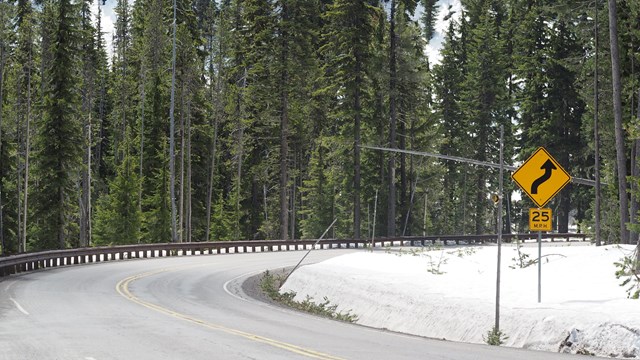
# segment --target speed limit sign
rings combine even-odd
[[[552,210],[549,208],[530,208],[529,217],[529,227],[530,231],[552,231]]]

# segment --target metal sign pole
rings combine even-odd
[[[503,193],[503,177],[504,165],[503,158],[504,130],[501,124],[500,131],[500,160],[499,183],[499,200],[497,221],[498,225],[497,244],[498,248],[497,261],[496,295],[495,324],[494,332],[498,334],[499,328],[500,304],[500,283],[501,253],[502,231],[502,223]]]
[[[538,230],[538,303],[542,302],[541,301],[541,272],[542,266],[541,255],[542,243],[541,245],[542,236],[542,232]]]
[[[376,190],[374,206],[374,212],[373,225],[371,234],[371,251],[375,250],[374,249],[375,230],[376,226],[377,210],[378,190],[377,188]]]

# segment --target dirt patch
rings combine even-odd
[[[271,298],[262,290],[261,286],[261,282],[264,272],[263,272],[247,278],[242,284],[241,287],[243,292],[248,296],[256,300],[281,307],[286,308],[290,308],[276,301]],[[292,267],[285,268],[281,268],[273,270],[268,270],[273,274],[278,275],[282,274],[285,276],[291,271]]]

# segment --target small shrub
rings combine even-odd
[[[619,285],[626,288],[628,298],[633,299],[640,299],[640,274],[637,270],[639,267],[635,256],[625,256],[619,261],[614,263],[617,269],[615,275],[617,279],[623,279],[622,283]]]
[[[440,275],[445,274],[445,272],[441,270],[442,265],[446,264],[449,260],[444,256],[444,252],[443,250],[440,254],[439,258],[435,259],[430,255],[428,254],[424,255],[428,258],[428,264],[429,268],[427,270],[428,272],[433,274],[436,275]]]
[[[472,247],[462,247],[464,248],[459,248],[453,251],[448,252],[448,254],[452,255],[456,255],[457,257],[462,258],[466,256],[470,256],[476,253],[477,252],[476,248]]]
[[[517,256],[511,259],[514,261],[515,265],[508,266],[512,269],[521,268],[525,268],[531,265],[536,263],[537,260],[531,260],[529,254],[528,254],[521,251],[522,247],[520,242],[517,238],[516,241],[516,246]]]
[[[351,313],[351,310],[344,312],[337,312],[337,304],[331,304],[328,298],[324,297],[322,303],[315,303],[312,297],[307,296],[302,302],[294,301],[296,293],[292,291],[281,293],[279,289],[285,279],[284,275],[278,276],[274,275],[267,270],[263,274],[260,285],[262,289],[269,298],[282,304],[298,310],[333,319],[353,323],[357,321],[357,316]]]
[[[487,344],[495,346],[499,346],[503,344],[508,338],[501,330],[497,330],[494,325],[494,327],[490,330],[488,331],[486,336],[487,337],[483,336],[483,339]]]

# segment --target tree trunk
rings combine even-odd
[[[179,242],[184,242],[184,236],[186,220],[185,213],[185,144],[185,131],[184,112],[185,114],[184,95],[185,89],[184,80],[182,82],[180,98],[180,127],[179,131],[180,137],[180,176],[179,199],[179,212],[178,216],[179,220],[179,225],[178,232]]]
[[[142,214],[143,175],[144,157],[145,124],[145,112],[146,90],[146,72],[143,63],[141,66],[141,83],[140,120],[140,130],[139,134],[140,138],[139,159],[139,183],[140,181],[138,192],[138,207],[141,214]]]
[[[634,139],[631,148],[631,177],[633,180],[631,183],[631,209],[629,213],[631,222],[632,228],[637,227],[638,223],[638,177],[640,177],[640,169],[638,166],[638,151],[640,151],[640,139]],[[640,238],[637,228],[629,232],[629,242],[633,244],[637,243]],[[640,87],[638,90],[638,110],[635,117],[640,120]],[[633,115],[633,108],[631,112]]]
[[[511,193],[510,191],[506,191],[505,197],[507,208],[506,218],[505,220],[503,230],[502,228],[503,233],[511,234],[512,225],[511,216]]]
[[[281,63],[282,69],[280,87],[281,94],[280,115],[280,167],[279,190],[280,212],[279,218],[280,222],[280,238],[283,240],[288,240],[288,226],[289,212],[287,195],[288,185],[288,129],[289,125],[288,112],[288,90],[289,74],[287,65],[288,57],[288,34],[284,28],[287,26],[288,16],[288,9],[285,1],[283,2],[282,15],[283,29],[281,34],[282,42]]]
[[[475,216],[475,234],[479,235],[483,234],[485,228],[484,219],[484,214],[485,208],[484,204],[485,200],[485,191],[484,193],[485,185],[485,178],[483,169],[478,169],[478,175],[476,185],[476,192],[475,207],[476,211]]]
[[[186,187],[186,218],[185,225],[186,235],[185,237],[187,242],[192,242],[191,230],[192,218],[191,220],[192,210],[192,172],[191,149],[191,101],[189,100],[187,104],[187,121],[186,130],[187,134],[186,155],[187,176]]]
[[[221,93],[222,51],[222,26],[220,26],[219,39],[218,70],[216,74],[216,80],[215,91],[212,83],[210,87],[210,96],[212,104],[215,106],[210,121],[213,128],[213,137],[210,148],[210,169],[208,179],[208,183],[206,207],[206,218],[205,241],[211,241],[210,237],[211,217],[211,209],[213,190],[214,177],[216,162],[216,154],[219,117],[221,113],[221,103],[220,99]],[[213,51],[213,34],[209,39],[210,43],[211,59],[209,66],[209,73],[212,79],[214,74],[213,63],[214,56]],[[212,34],[214,33],[212,23]],[[221,19],[221,14],[218,19]]]
[[[637,187],[638,174],[637,153],[640,140],[636,138],[631,142],[630,167],[631,183],[629,184],[630,188],[630,219],[629,240],[630,244],[635,244],[638,240],[638,232],[635,228],[638,223],[638,201],[637,197],[638,185]],[[634,62],[635,55],[631,55],[631,78],[635,78],[635,60]],[[635,94],[632,93],[630,110],[631,118],[633,118]],[[631,43],[631,48],[635,48],[633,43]]]
[[[120,43],[121,48],[122,70],[121,94],[122,119],[120,139],[126,147],[122,149],[121,157],[115,156],[116,164],[119,164],[129,152],[129,142],[126,138],[127,119],[126,115],[127,109],[127,85],[126,81],[127,75],[127,47],[126,38],[127,34],[126,32],[128,25],[128,18],[123,19],[122,32],[119,37],[121,44]],[[128,12],[128,0],[122,0],[123,4],[124,14]],[[117,148],[116,149],[116,153],[120,153]]]
[[[356,74],[355,79],[354,106],[355,117],[354,122],[354,204],[354,239],[360,239],[361,213],[360,188],[361,188],[361,161],[360,157],[361,125],[361,104],[360,93],[363,80],[362,77],[362,57],[357,50],[355,56],[356,67],[355,70]]]
[[[409,193],[410,181],[407,174],[407,162],[405,153],[400,153],[400,208],[402,214],[407,214],[409,206]],[[399,147],[400,149],[405,150],[406,148],[406,127],[404,121],[401,120],[399,125],[399,138],[400,136]]]
[[[91,234],[91,158],[92,136],[92,117],[94,82],[92,65],[94,65],[90,56],[87,44],[85,43],[82,50],[83,72],[82,99],[82,118],[83,122],[82,126],[83,156],[83,167],[81,171],[80,221],[79,247],[86,247],[90,244]],[[89,21],[90,13],[86,7],[83,7],[83,29]]]
[[[594,166],[595,188],[595,201],[594,208],[595,234],[594,232],[596,246],[601,246],[600,228],[601,216],[600,208],[601,202],[600,160],[599,148],[600,146],[599,135],[599,123],[598,119],[599,111],[599,85],[598,68],[599,64],[598,60],[599,48],[598,15],[598,0],[595,3],[595,26],[594,30],[595,48],[594,84],[594,157],[595,161]]]
[[[569,223],[569,213],[571,209],[570,202],[570,195],[572,188],[571,184],[568,184],[567,188],[561,191],[558,197],[559,201],[557,214],[558,216],[557,228],[559,233],[567,233],[569,229],[568,227]]]
[[[213,125],[214,130],[213,139],[211,143],[210,154],[211,157],[210,162],[210,168],[208,180],[207,198],[206,209],[206,217],[207,217],[205,233],[205,241],[211,241],[210,235],[211,219],[211,208],[213,192],[214,175],[215,171],[216,161],[216,154],[218,131],[218,122],[216,118]]]
[[[242,85],[240,89],[244,89],[239,91],[236,100],[236,116],[238,129],[237,130],[237,152],[236,156],[237,164],[236,180],[235,226],[235,240],[239,240],[240,236],[240,199],[241,189],[242,169],[244,150],[244,125],[241,118],[242,112],[242,106],[243,96],[242,91],[246,88],[248,73],[248,69],[244,68],[243,73],[243,77],[241,80]]]
[[[389,57],[390,73],[389,99],[390,113],[390,136],[389,145],[393,150],[396,146],[396,125],[397,119],[396,96],[397,72],[396,66],[397,40],[395,30],[396,0],[391,0],[390,33],[390,53]],[[389,179],[388,209],[387,230],[387,236],[394,237],[396,232],[396,194],[395,157],[395,153],[391,152],[389,155],[389,163],[388,167]]]
[[[615,128],[616,154],[616,159],[618,174],[618,188],[620,212],[620,243],[626,244],[629,243],[629,235],[626,226],[629,221],[629,211],[627,193],[627,171],[626,158],[622,120],[621,84],[620,67],[618,40],[617,19],[616,0],[609,0],[609,25],[612,71],[613,95],[614,118]]]
[[[0,156],[2,155],[3,147],[2,127],[3,121],[4,89],[4,55],[5,51],[4,46],[4,40],[0,40]],[[3,204],[2,197],[3,199],[3,189],[2,182],[4,174],[0,167],[0,251],[0,255],[6,255],[6,246],[4,234],[4,227]]]
[[[632,180],[630,185],[631,189],[630,214],[630,222],[632,226],[629,235],[629,239],[630,243],[635,244],[638,240],[638,232],[634,228],[638,223],[638,203],[637,194],[638,188],[637,183],[639,174],[637,160],[638,153],[638,149],[640,145],[640,140],[636,139],[632,141],[631,152],[631,176]]]
[[[636,273],[640,273],[640,236],[636,233],[635,243],[637,244],[635,252],[635,265],[634,270],[635,268]],[[638,107],[636,115],[637,118],[640,119],[640,88],[638,91]],[[636,175],[635,173],[636,180],[640,175],[640,169],[638,169],[637,159],[635,159],[634,166],[635,164],[635,169]],[[640,151],[640,140],[637,139],[634,141],[636,149],[636,158],[639,151]],[[636,207],[635,212],[632,213],[637,222],[637,213],[638,209],[637,208],[637,200],[636,202]],[[636,190],[637,193],[637,187]]]
[[[297,186],[297,177],[294,176],[291,183],[290,219],[289,219],[291,239],[296,239],[296,204],[297,196],[296,198]],[[293,168],[297,170],[298,158],[297,159],[298,151],[297,146],[294,151],[294,155],[293,157],[294,161]]]
[[[28,218],[28,201],[29,179],[30,138],[30,123],[32,106],[31,77],[32,47],[30,44],[29,49],[29,56],[27,74],[27,97],[26,120],[25,156],[25,170],[24,191],[23,212],[22,235],[22,247],[26,252],[26,233]]]
[[[171,216],[172,242],[178,242],[177,231],[176,214],[175,191],[175,138],[174,134],[175,130],[175,120],[174,116],[175,104],[175,93],[176,71],[176,26],[177,28],[176,19],[176,13],[177,11],[176,0],[173,0],[172,49],[172,77],[170,103],[170,160],[169,158],[170,166],[170,190],[171,212]]]
[[[16,180],[17,214],[17,222],[18,226],[17,233],[17,238],[19,245],[19,253],[26,252],[26,248],[23,247],[22,238],[22,186],[21,157],[22,135],[21,113],[19,110],[16,114],[16,142],[17,146],[16,163]],[[17,89],[17,109],[22,109],[22,101],[20,81],[19,79]]]
[[[58,227],[57,231],[58,239],[58,249],[65,249],[65,218],[64,214],[65,202],[64,189],[62,186],[58,186],[58,202],[59,200],[58,209]],[[61,164],[59,164],[59,168],[62,168]]]

